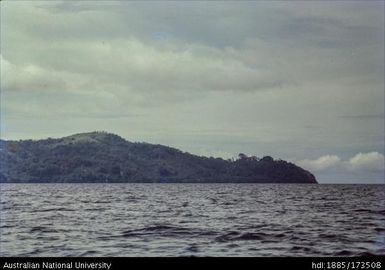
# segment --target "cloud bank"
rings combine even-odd
[[[384,174],[385,168],[385,164],[384,155],[378,152],[370,152],[366,153],[359,153],[347,160],[343,160],[335,155],[328,155],[322,156],[317,159],[307,159],[295,161],[296,164],[322,177],[322,175],[332,174],[339,175],[343,174],[346,176],[363,178],[367,177],[367,181],[371,180],[372,176],[377,176],[377,183],[385,183]]]

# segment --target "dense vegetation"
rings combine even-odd
[[[161,145],[128,142],[119,136],[103,132],[93,132],[74,135],[58,139],[7,141],[0,141],[0,182],[213,182],[294,183],[316,183],[315,177],[309,172],[291,163],[281,160],[274,160],[270,157],[256,158],[240,154],[238,160],[225,160],[220,158],[202,157],[182,152],[176,149]]]

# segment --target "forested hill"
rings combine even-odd
[[[315,177],[309,172],[291,163],[281,160],[274,160],[270,157],[256,158],[240,154],[238,160],[226,160],[218,158],[196,156],[167,146],[144,143],[136,143],[130,142],[116,135],[104,132],[91,132],[78,134],[57,139],[6,141],[0,140],[0,182],[52,182],[56,183],[69,182],[133,182],[137,183],[152,182],[171,182],[206,183],[222,182],[229,183],[317,183]]]

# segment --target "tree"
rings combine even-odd
[[[238,156],[240,160],[245,159],[247,159],[247,155],[243,154],[244,153],[239,153]]]
[[[262,158],[261,161],[268,162],[272,162],[275,160],[270,156],[266,156]]]

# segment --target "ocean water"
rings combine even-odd
[[[374,254],[385,255],[385,185],[316,185],[274,184],[1,184],[0,189],[0,256],[349,256]]]

